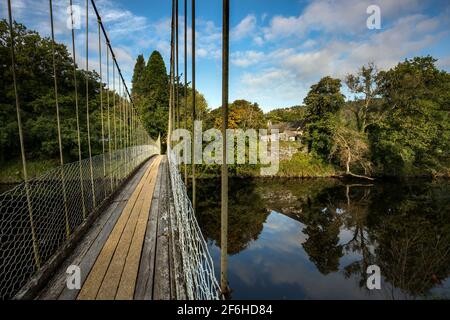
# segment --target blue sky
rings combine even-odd
[[[274,108],[301,104],[310,86],[324,76],[329,75],[343,79],[348,74],[367,62],[373,62],[381,69],[392,67],[401,60],[418,55],[430,54],[439,59],[438,67],[450,71],[450,2],[446,0],[421,1],[417,0],[277,0],[231,0],[230,100],[242,98],[257,102],[266,111]],[[130,81],[136,56],[142,52],[147,60],[153,50],[160,50],[168,64],[170,45],[170,0],[96,0],[97,5],[110,36],[126,80]],[[221,0],[197,0],[197,87],[205,96],[211,108],[219,107],[221,99]],[[28,0],[13,0],[14,18],[45,35],[49,34],[48,1]],[[65,27],[67,0],[54,0],[57,41],[69,44],[69,33]],[[94,19],[90,19],[90,69],[98,69],[98,58],[97,31]],[[381,8],[381,30],[370,30],[366,27],[367,7],[374,4]],[[85,32],[83,10],[81,30],[77,30],[77,52],[79,65],[84,66]],[[6,18],[6,0],[0,3],[0,18]],[[180,0],[180,28],[183,27],[183,1]],[[180,59],[183,52],[183,37],[180,31]],[[74,0],[74,4],[84,5],[85,1]],[[184,67],[181,58],[180,71]],[[188,69],[188,80],[192,73]],[[190,20],[190,2],[188,17]]]

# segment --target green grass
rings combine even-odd
[[[305,147],[298,141],[279,141],[280,159],[284,154],[284,160],[280,160],[278,173],[274,177],[303,177],[307,178],[320,177],[333,177],[339,175],[339,169],[315,155],[310,153],[305,153],[301,151]],[[238,165],[229,165],[229,177],[261,177],[261,167],[265,166],[260,164],[252,165],[248,164]],[[196,165],[196,176],[199,178],[213,178],[221,175],[220,165],[204,165]],[[291,158],[287,159],[286,154],[291,154]],[[188,164],[188,171],[190,177],[190,167]]]
[[[275,177],[332,177],[338,175],[339,173],[335,167],[331,164],[327,163],[319,158],[312,155],[313,154],[295,153],[290,160],[282,160],[279,164],[279,170]],[[229,165],[229,177],[261,177],[260,170],[263,165],[250,165],[247,164],[243,165]],[[216,165],[209,166],[204,165],[202,166],[197,166],[197,176],[200,178],[210,178],[220,176],[220,166]]]
[[[315,157],[311,154],[299,153],[295,153],[290,160],[284,160],[280,161],[280,165],[279,170],[277,176],[284,177],[328,177],[337,175],[336,169],[330,164],[325,162],[319,158]]]
[[[23,181],[23,176],[22,163],[20,159],[15,160],[17,161],[10,161],[0,164],[0,184],[12,184],[19,183]],[[59,164],[58,160],[27,160],[27,170],[29,179],[39,176],[43,174],[49,170],[55,167]]]

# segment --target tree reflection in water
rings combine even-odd
[[[398,182],[376,182],[372,184],[362,184],[358,182],[327,179],[299,180],[237,180],[230,180],[229,209],[229,254],[234,255],[245,250],[251,243],[257,241],[259,236],[270,213],[274,210],[302,223],[305,239],[299,246],[299,250],[303,249],[321,274],[326,275],[334,273],[341,273],[350,281],[356,280],[361,290],[366,290],[367,267],[372,264],[378,265],[381,270],[386,298],[415,298],[434,297],[430,290],[442,284],[450,275],[450,182],[417,180]],[[220,203],[219,180],[206,180],[199,184],[198,215],[199,223],[205,237],[220,247]],[[342,257],[352,255],[358,257],[356,261],[344,263]],[[349,239],[344,239],[343,230],[352,235]]]
[[[246,248],[251,241],[256,241],[263,228],[263,224],[270,213],[265,207],[260,195],[255,189],[255,182],[251,180],[241,183],[238,179],[230,183],[229,195],[228,232],[228,253],[231,255],[238,253]],[[205,239],[213,240],[220,249],[221,236],[220,227],[221,220],[220,195],[220,181],[213,179],[206,179],[197,185],[198,200],[197,201],[197,212],[202,213],[197,215],[198,222],[201,227]]]

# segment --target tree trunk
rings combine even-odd
[[[349,174],[350,174],[350,169],[351,155],[351,151],[349,147],[347,147],[347,154],[348,152],[347,156],[346,169],[346,173]]]
[[[350,170],[351,156],[351,152],[349,147],[347,147],[347,152],[348,152],[347,156],[346,167],[346,175],[348,175],[354,177],[371,180],[375,180],[374,178],[368,177],[366,176],[353,174]]]

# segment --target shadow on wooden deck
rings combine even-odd
[[[175,292],[175,281],[179,282],[177,288],[184,288],[180,271],[179,253],[172,250],[178,247],[171,242],[175,241],[170,231],[170,215],[173,210],[173,202],[166,156],[158,156],[151,159],[139,169],[135,175],[104,212],[97,219],[92,226],[38,296],[37,299],[87,300],[100,299],[104,300],[117,299],[129,300],[134,299],[185,299],[185,292]],[[81,290],[67,288],[66,283],[67,275],[66,270],[71,264],[80,267]]]

